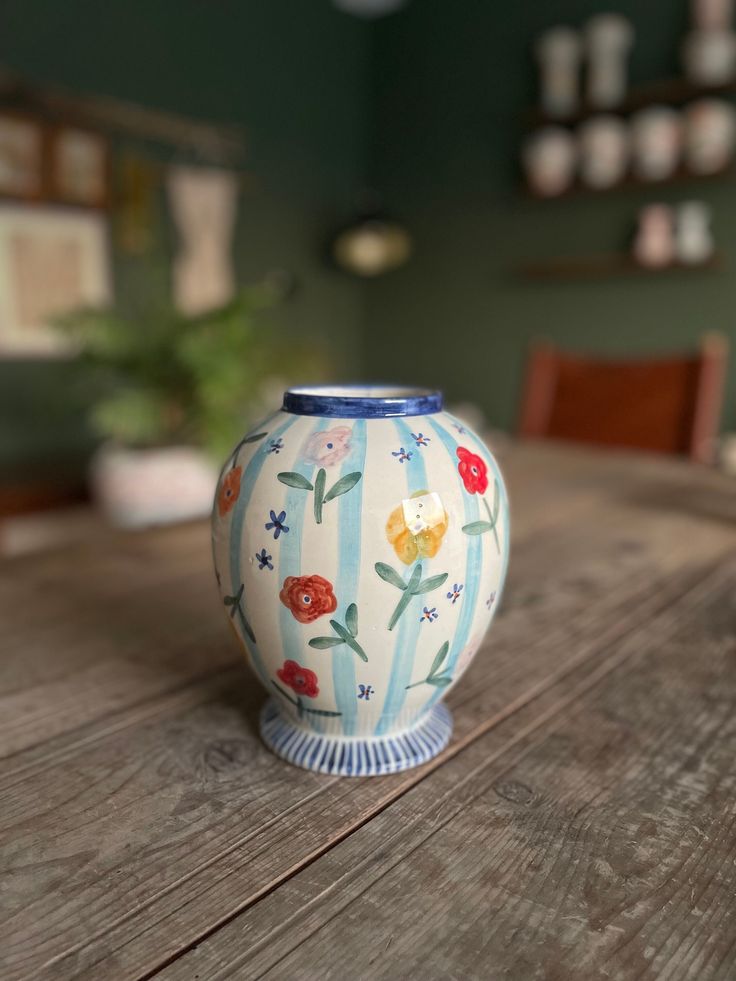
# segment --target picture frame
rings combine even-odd
[[[40,200],[44,193],[44,165],[45,133],[42,124],[33,116],[9,110],[2,109],[0,113],[0,198],[12,198],[29,201]]]
[[[0,357],[64,357],[73,353],[70,342],[51,326],[53,318],[83,307],[106,305],[112,299],[112,285],[108,225],[105,215],[98,211],[40,205],[29,207],[19,204],[0,204]]]
[[[65,126],[56,128],[51,139],[50,166],[50,197],[61,203],[96,208],[108,207],[110,192],[110,157],[108,144],[105,138],[99,134],[79,127]]]

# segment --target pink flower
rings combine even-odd
[[[352,431],[350,427],[338,426],[326,431],[317,432],[311,436],[306,445],[304,452],[305,459],[313,464],[324,467],[330,467],[343,460],[349,453],[351,449],[350,437]]]

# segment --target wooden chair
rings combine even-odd
[[[549,438],[683,455],[702,463],[712,463],[721,408],[728,351],[728,340],[721,334],[706,334],[695,355],[642,359],[609,360],[560,351],[548,342],[537,342],[532,347],[527,364],[518,432],[521,437]]]

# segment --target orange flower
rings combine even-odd
[[[431,558],[437,554],[448,527],[448,515],[442,508],[442,516],[432,524],[415,533],[407,526],[403,506],[399,505],[391,514],[386,525],[386,532],[388,540],[393,547],[398,557],[404,564],[409,565],[418,558]],[[424,489],[412,495],[412,499],[422,497],[430,493]]]
[[[218,509],[220,517],[224,517],[232,508],[237,500],[240,492],[240,488],[242,468],[238,466],[232,468],[223,479],[218,496]]]
[[[335,611],[337,607],[337,600],[334,594],[332,584],[324,578],[316,574],[296,577],[286,577],[279,595],[281,601],[291,612],[295,619],[304,624],[309,623],[321,616]]]

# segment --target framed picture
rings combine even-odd
[[[21,205],[8,204],[0,206],[0,356],[57,356],[71,353],[67,341],[50,326],[54,317],[87,306],[99,306],[109,302],[112,294],[107,223],[104,215],[94,211],[71,210],[50,206],[25,207]]]
[[[57,130],[52,142],[51,163],[51,192],[54,199],[67,203],[91,207],[103,207],[107,205],[109,194],[109,167],[107,142],[98,134],[77,128],[65,127]]]
[[[44,132],[39,122],[32,117],[8,111],[0,111],[0,195],[32,200],[40,198],[43,191],[43,154]]]

